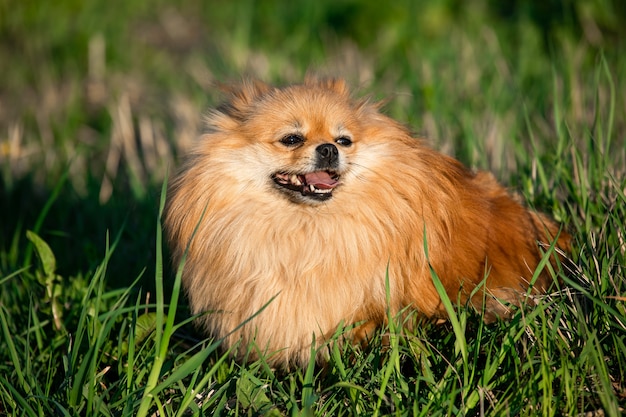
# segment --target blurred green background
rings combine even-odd
[[[78,1],[0,0],[0,271],[22,263],[25,230],[40,226],[41,234],[57,249],[62,272],[72,274],[90,269],[102,258],[106,231],[123,233],[123,254],[110,276],[124,283],[152,262],[156,210],[161,182],[202,128],[202,113],[220,99],[213,84],[252,76],[279,83],[300,81],[308,71],[343,77],[361,94],[372,94],[376,99],[389,98],[386,111],[469,165],[492,169],[504,181],[518,186],[515,170],[532,169],[521,159],[530,150],[524,111],[535,128],[548,133],[555,93],[573,104],[572,130],[591,116],[585,112],[595,97],[585,95],[583,87],[594,75],[591,69],[601,54],[623,88],[626,3],[620,0],[542,1],[450,0],[381,2],[377,0],[229,1]],[[55,200],[48,211],[43,209],[52,196]]]

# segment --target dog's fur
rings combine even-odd
[[[344,81],[308,79],[302,84],[278,89],[252,80],[230,90],[229,100],[208,116],[209,133],[204,134],[169,188],[165,224],[176,265],[188,249],[183,279],[193,313],[207,312],[198,319],[202,328],[231,346],[241,339],[235,354],[242,355],[253,340],[271,364],[284,367],[307,364],[314,336],[318,346],[341,325],[357,324],[350,337],[359,342],[385,321],[387,308],[394,313],[408,306],[428,317],[447,316],[431,277],[431,266],[453,301],[466,302],[485,312],[487,319],[507,315],[507,303],[520,306],[540,259],[556,237],[557,252],[568,251],[570,237],[545,215],[527,210],[486,172],[471,172],[455,160],[430,149],[398,123],[379,112],[379,105],[352,99]],[[529,293],[544,293],[554,279],[542,271]],[[261,310],[259,314],[229,335],[234,329]],[[484,289],[471,293],[481,283]],[[318,189],[310,191],[310,182]]]

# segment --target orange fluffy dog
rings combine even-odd
[[[399,124],[379,112],[379,105],[352,99],[343,80],[308,80],[303,84],[278,89],[258,82],[247,82],[231,91],[230,100],[212,112],[208,119],[209,132],[202,137],[169,190],[165,224],[176,264],[188,250],[182,278],[194,313],[207,312],[198,319],[204,330],[217,337],[225,337],[226,348],[241,340],[236,350],[240,356],[253,340],[271,364],[284,367],[308,363],[313,336],[319,346],[342,325],[356,324],[350,336],[358,342],[386,320],[388,307],[394,313],[408,306],[429,317],[447,316],[432,280],[431,267],[444,285],[449,297],[485,310],[488,318],[507,315],[507,304],[521,304],[537,266],[549,244],[558,236],[556,247],[566,252],[570,238],[551,219],[523,208],[489,173],[470,171],[455,160],[428,148]],[[530,292],[536,294],[544,292],[553,280],[547,272],[542,272]]]

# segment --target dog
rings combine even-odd
[[[486,321],[508,316],[511,306],[520,306],[526,297],[546,292],[555,279],[546,268],[534,274],[544,255],[555,267],[570,248],[571,237],[547,216],[527,209],[487,172],[473,172],[454,159],[433,150],[402,125],[382,113],[379,103],[353,98],[344,80],[308,78],[302,83],[279,88],[251,79],[229,89],[227,100],[207,116],[208,131],[200,139],[169,186],[163,223],[176,266],[184,259],[182,282],[199,327],[217,338],[239,358],[264,356],[269,364],[276,367],[307,366],[313,348],[321,347],[341,326],[352,326],[346,337],[354,344],[366,341],[391,315],[410,308],[423,317],[446,318],[447,314],[432,277],[435,273],[452,301],[471,305],[484,315]]]

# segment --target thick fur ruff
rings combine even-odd
[[[183,279],[193,313],[207,312],[198,319],[202,329],[223,340],[227,349],[239,341],[234,354],[243,355],[251,341],[276,367],[307,364],[313,339],[319,346],[342,325],[357,325],[350,335],[357,343],[386,321],[388,307],[393,315],[407,306],[430,318],[447,316],[431,277],[431,267],[443,283],[450,298],[485,310],[487,320],[508,314],[507,304],[519,305],[526,294],[535,270],[554,238],[558,252],[567,252],[571,238],[546,216],[527,210],[486,172],[472,172],[453,159],[429,148],[401,125],[379,112],[379,105],[352,99],[343,81],[307,79],[304,84],[278,88],[252,81],[231,89],[229,100],[208,116],[209,133],[204,134],[169,187],[165,224],[175,264],[179,263],[187,250]],[[553,280],[546,270],[538,275],[530,294],[544,293]]]

